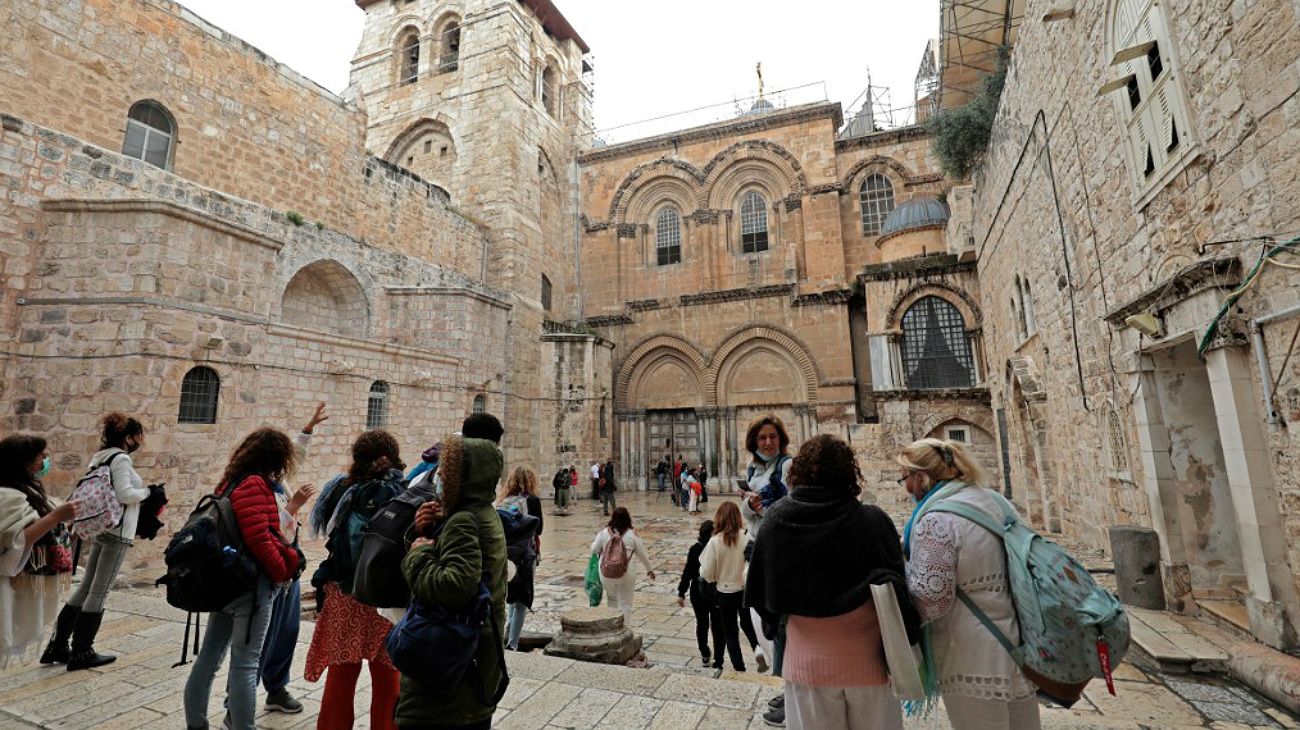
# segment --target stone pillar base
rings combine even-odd
[[[1296,633],[1287,620],[1285,608],[1279,601],[1264,601],[1252,595],[1247,595],[1245,602],[1252,634],[1260,641],[1276,650],[1287,651],[1297,647]]]
[[[604,664],[625,664],[639,654],[642,648],[642,638],[625,627],[623,613],[612,609],[598,607],[577,609],[567,612],[561,616],[561,631],[544,651],[548,655]]]

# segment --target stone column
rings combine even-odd
[[[811,438],[815,435],[816,421],[816,407],[808,403],[794,404],[794,411],[797,417],[797,438],[791,439],[801,444]]]
[[[631,489],[643,492],[646,486],[645,442],[646,410],[635,410],[629,412],[631,438],[633,442],[629,447],[628,463],[627,470],[630,476],[623,481]]]
[[[702,462],[706,465],[711,477],[720,478],[724,476],[719,471],[718,446],[718,425],[717,421],[718,407],[703,407],[695,409],[699,419],[701,432],[701,442],[703,446]]]
[[[726,479],[735,479],[738,473],[737,468],[738,451],[743,448],[743,443],[737,444],[735,435],[736,419],[737,414],[735,407],[719,407],[716,421],[719,429],[719,453],[723,471]]]
[[[1250,591],[1246,603],[1253,635],[1278,650],[1296,647],[1296,630],[1287,615],[1296,616],[1298,608],[1294,579],[1287,561],[1287,546],[1265,433],[1262,427],[1257,396],[1251,374],[1252,365],[1246,347],[1224,346],[1207,351],[1205,361],[1238,529],[1244,566]]]

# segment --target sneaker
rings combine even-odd
[[[785,715],[784,706],[767,711],[763,716],[765,724],[774,727],[785,727]]]
[[[767,702],[769,708],[775,709],[780,708],[784,708],[784,696],[785,695],[781,694],[774,697]]]
[[[300,714],[303,710],[303,704],[297,700],[284,688],[276,692],[268,694],[265,705],[265,709],[269,712],[278,712],[286,714]]]
[[[760,652],[755,655],[755,659],[758,673],[768,672],[769,666],[764,655]]]

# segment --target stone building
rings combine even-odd
[[[1218,614],[1274,646],[1294,649],[1300,606],[1295,579],[1300,562],[1300,440],[1300,361],[1294,355],[1297,305],[1300,301],[1299,256],[1272,250],[1300,232],[1300,19],[1294,2],[1212,3],[1195,0],[1110,0],[1063,5],[1044,1],[1025,3],[988,155],[974,179],[969,212],[963,217],[978,261],[982,307],[990,326],[984,336],[990,390],[1010,489],[1042,523],[1104,549],[1109,525],[1131,523],[1155,527],[1161,539],[1164,588],[1173,609]]]

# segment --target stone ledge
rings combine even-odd
[[[40,204],[43,210],[56,212],[121,213],[155,213],[190,222],[246,242],[279,252],[285,244],[244,225],[227,221],[210,214],[165,200],[138,198],[118,198],[114,199],[47,199]]]
[[[1203,260],[1183,268],[1165,281],[1158,283],[1133,299],[1121,305],[1104,315],[1104,319],[1113,326],[1123,326],[1128,317],[1141,312],[1160,312],[1207,289],[1235,289],[1241,282],[1241,261],[1234,257]]]

